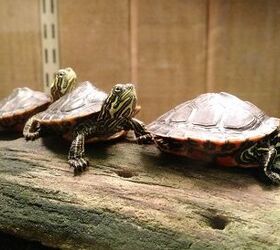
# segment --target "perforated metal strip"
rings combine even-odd
[[[57,0],[40,0],[40,6],[41,28],[42,54],[43,63],[42,61],[43,74],[43,79],[44,87],[45,91],[48,91],[53,77],[54,72],[59,69],[59,54],[58,31],[58,24],[57,17],[58,13],[57,8]]]
[[[131,41],[130,39],[131,45],[131,81],[136,85],[137,85],[138,79],[138,7],[139,5],[138,0],[131,0],[130,3],[130,27]]]

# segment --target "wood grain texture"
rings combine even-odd
[[[161,114],[177,104],[187,100],[206,90],[206,35],[207,1],[203,0],[194,1],[142,0],[138,2],[138,77],[139,95],[144,111],[139,115],[145,122],[150,122]]]
[[[60,47],[61,67],[71,66],[75,69],[78,75],[79,81],[89,80],[98,84],[98,86],[107,90],[111,89],[112,85],[117,83],[130,81],[130,55],[129,0],[120,1],[108,0],[83,0],[79,1],[71,0],[58,1],[59,13]]]
[[[41,66],[42,59],[41,55],[40,38],[39,0],[28,0],[23,2],[19,0],[12,1],[6,0],[1,0],[0,4],[0,80],[1,91],[0,92],[0,98],[1,98],[9,94],[13,88],[24,86],[28,86],[36,90],[43,90]]]
[[[89,80],[108,91],[116,82],[135,81],[142,110],[139,117],[148,123],[176,105],[199,94],[209,91],[227,91],[252,102],[272,116],[280,116],[280,78],[279,74],[280,42],[280,2],[276,0],[227,0],[124,0],[120,1],[108,0],[58,0],[60,52],[61,67],[71,66],[77,71],[80,81]],[[39,0],[14,1],[2,0],[0,4],[0,98],[9,94],[14,87],[28,86],[34,89],[43,89],[42,78],[39,6]]]
[[[280,243],[279,226],[280,214],[280,195],[279,188],[265,186],[255,179],[255,172],[251,169],[228,169],[192,162],[185,159],[162,154],[153,146],[141,146],[127,142],[88,145],[87,150],[91,166],[83,175],[74,177],[66,162],[69,145],[63,141],[56,138],[48,138],[34,142],[26,142],[22,139],[2,134],[0,144],[0,229],[18,236],[39,241],[46,245],[58,247],[62,249],[161,249],[277,249]]]
[[[280,2],[276,0],[261,1],[263,0],[231,1],[214,0],[210,2],[208,58],[208,91],[228,91],[254,103],[268,113],[269,115],[280,116],[280,49],[279,45],[280,35]]]

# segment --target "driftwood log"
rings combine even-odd
[[[155,250],[172,249],[280,249],[280,188],[262,184],[256,177],[256,171],[251,169],[228,169],[192,161],[160,153],[154,145],[142,146],[126,141],[103,143],[87,146],[87,154],[91,164],[88,170],[80,176],[74,176],[66,161],[69,143],[55,137],[41,139],[35,142],[27,142],[22,138],[14,136],[8,137],[3,133],[0,137],[0,231],[25,238],[42,242],[42,244],[63,249],[151,249]]]

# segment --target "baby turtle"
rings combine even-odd
[[[132,117],[135,115],[136,107],[136,100],[137,100],[135,88],[132,84],[117,84],[112,89],[110,93],[103,102],[100,110],[85,121],[79,124],[74,128],[73,133],[74,140],[72,142],[69,152],[68,160],[71,167],[73,167],[75,172],[84,170],[88,165],[88,161],[84,158],[85,156],[84,143],[93,139],[100,138],[109,138],[123,131],[133,130],[137,138],[144,138],[140,143],[149,143],[149,137],[145,137],[148,133],[143,123]]]
[[[26,125],[24,129],[24,135],[25,139],[30,140],[34,140],[48,133],[52,132],[58,134],[63,134],[67,139],[72,138],[71,133],[69,135],[68,133],[77,123],[82,121],[89,116],[96,116],[100,110],[103,103],[107,96],[107,94],[93,86],[90,82],[86,81],[87,82],[80,83],[76,89],[65,95],[55,102],[50,105],[46,110],[37,114],[30,119]]]
[[[51,102],[56,100],[66,93],[72,90],[75,85],[76,79],[76,75],[74,71],[70,68],[65,68],[67,69],[62,69],[56,72],[54,76],[54,80],[51,86],[50,93],[51,91],[51,96],[45,93],[37,91],[34,91],[27,87],[19,88],[14,89],[11,94],[7,97],[0,101],[0,128],[5,130],[22,131],[24,125],[28,119],[37,113],[45,109],[49,106]]]
[[[152,135],[156,144],[162,151],[195,159],[210,161],[215,161],[219,164],[225,166],[258,167],[263,175],[276,184],[280,184],[280,119],[269,117],[262,111],[250,102],[244,101],[230,94],[222,92],[223,93],[209,93],[203,94],[194,99],[181,104],[163,115],[146,127]]]

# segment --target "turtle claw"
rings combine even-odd
[[[137,139],[137,143],[140,144],[153,144],[153,139],[152,135],[148,133],[148,134],[143,135],[138,137]]]
[[[28,140],[32,141],[37,140],[35,139],[39,138],[39,132],[34,132],[36,133],[29,133],[24,135],[25,139],[25,140],[30,141]]]
[[[74,173],[77,174],[82,172],[87,168],[89,164],[88,160],[87,160],[83,158],[72,158],[74,159],[69,159],[69,163],[70,167],[73,167],[74,169]]]

